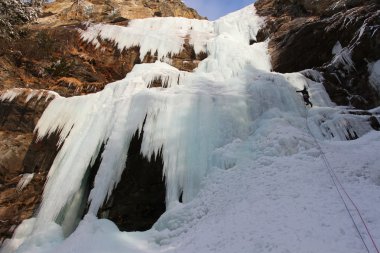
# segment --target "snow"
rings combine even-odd
[[[32,218],[23,221],[17,228],[12,239],[9,243],[5,244],[1,251],[2,252],[35,252],[38,250],[45,252],[52,249],[57,243],[63,241],[63,235],[60,226],[54,223],[49,224],[44,231],[35,231],[34,228],[35,228],[36,218]]]
[[[53,253],[80,252],[108,253],[209,252],[316,252],[353,253],[366,251],[340,198],[322,158],[319,145],[347,190],[360,207],[366,222],[376,241],[380,241],[380,219],[375,211],[380,209],[380,180],[379,165],[380,134],[371,130],[365,116],[346,114],[345,108],[337,107],[328,97],[317,72],[309,70],[312,80],[299,73],[272,73],[266,42],[249,45],[264,21],[256,15],[252,5],[213,22],[190,20],[179,18],[156,18],[132,21],[128,27],[95,24],[82,31],[83,39],[100,47],[99,39],[113,41],[121,50],[140,45],[140,58],[149,52],[157,52],[159,62],[137,65],[124,79],[107,85],[103,91],[85,96],[68,98],[58,97],[51,102],[38,123],[36,130],[39,139],[54,133],[59,133],[61,148],[50,170],[40,209],[36,217],[25,221],[18,227],[13,239],[7,242],[2,252]],[[163,159],[167,210],[148,232],[120,232],[110,220],[95,218],[99,209],[118,183],[124,168],[131,139],[135,132],[144,130],[141,153],[148,158],[161,152]],[[208,55],[191,74],[170,66],[169,56],[180,51],[185,39],[189,39],[196,52],[206,51]],[[88,170],[100,154],[102,159],[87,201],[84,186],[89,174]],[[294,91],[308,87],[314,108],[305,108],[302,97]],[[349,64],[350,55],[344,49],[336,57],[336,62]],[[161,80],[165,87],[150,88],[154,80]],[[89,202],[87,215],[81,220],[80,213]],[[361,137],[354,141],[346,141],[353,136]],[[371,246],[367,235],[363,232],[366,243]],[[183,192],[183,203],[178,202]]]
[[[144,253],[149,252],[264,252],[366,252],[334,187],[327,170],[324,166],[315,143],[310,135],[298,132],[296,128],[280,129],[284,130],[271,136],[282,139],[286,138],[298,140],[290,136],[303,136],[302,150],[279,156],[268,153],[257,156],[254,143],[253,136],[245,140],[237,140],[219,150],[223,155],[234,156],[239,163],[228,170],[218,169],[206,177],[203,183],[203,188],[196,199],[188,203],[178,205],[164,214],[151,230],[146,232],[120,232],[112,222],[89,215],[84,218],[75,232],[63,242],[57,239],[45,239],[53,245],[41,247],[33,246],[26,252],[54,252],[58,253],[73,252],[113,253],[122,252]],[[378,152],[380,148],[380,133],[372,132],[355,141],[321,142],[328,159],[343,183],[364,212],[371,231],[375,234],[377,242],[380,238],[380,224],[377,211],[380,205],[379,192],[380,182]],[[259,144],[270,149],[263,138]],[[272,133],[277,126],[273,125],[272,129],[267,131]]]

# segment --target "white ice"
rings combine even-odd
[[[127,27],[104,24],[100,24],[90,25],[86,30],[81,31],[82,39],[93,44],[97,47],[101,46],[99,39],[111,41],[116,44],[119,50],[122,51],[131,47],[136,46],[140,46],[140,59],[143,60],[145,56],[149,52],[153,54],[157,52],[158,59],[162,60],[172,54],[178,54],[181,50],[185,39],[190,38],[190,42],[194,47],[195,52],[199,53],[204,50],[206,41],[215,36],[212,24],[205,20],[201,20],[169,17],[167,18],[152,18],[132,20]]]
[[[45,101],[47,101],[51,98],[55,98],[60,97],[60,95],[54,91],[50,91],[42,89],[19,88],[11,88],[13,89],[8,89],[0,93],[0,102],[6,101],[11,102],[17,97],[22,95],[26,96],[25,103],[27,103],[33,98],[37,96],[37,100],[40,100],[44,94],[46,96]]]
[[[0,101],[7,101],[11,102],[12,101],[23,92],[22,91],[21,89],[14,88],[16,89],[11,89],[7,90],[1,94],[0,99]]]
[[[332,64],[343,67],[346,71],[349,71],[356,68],[355,67],[354,63],[352,60],[352,53],[350,48],[344,47],[346,48],[340,49],[339,53],[337,50],[335,56],[333,57]]]

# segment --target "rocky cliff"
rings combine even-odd
[[[53,93],[47,91],[33,91],[29,89],[14,89],[10,91],[2,93],[0,101],[0,150],[1,154],[0,159],[0,217],[2,224],[0,230],[0,234],[1,240],[11,236],[15,227],[23,220],[32,216],[36,210],[40,201],[46,176],[58,149],[54,135],[44,140],[36,140],[33,133],[34,127],[48,104],[55,96]],[[13,99],[5,96],[8,95],[18,95]],[[29,95],[34,92],[33,97]]]
[[[340,1],[323,1],[304,0],[284,1],[258,0],[255,4],[259,14],[267,18],[267,25],[260,33],[260,40],[270,39],[269,46],[272,59],[273,70],[282,73],[301,71],[309,69],[318,70],[324,79],[323,83],[333,101],[339,105],[352,106],[356,108],[369,109],[380,105],[379,94],[374,86],[370,84],[371,67],[380,57],[380,31],[379,26],[380,22],[379,1],[344,0]],[[309,71],[304,71],[305,75],[311,76]]]

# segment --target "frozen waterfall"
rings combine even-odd
[[[313,144],[305,124],[307,114],[312,133],[319,139],[346,140],[347,131],[353,131],[360,136],[368,132],[371,128],[354,118],[340,116],[340,110],[330,100],[322,84],[308,79],[299,73],[283,74],[271,72],[270,58],[267,52],[267,42],[249,44],[265,21],[256,15],[253,6],[248,7],[213,22],[180,18],[152,18],[131,21],[128,27],[100,24],[89,25],[82,33],[82,39],[101,48],[100,39],[113,41],[120,50],[134,46],[140,46],[140,56],[144,57],[149,52],[157,52],[159,62],[137,65],[124,79],[107,85],[103,91],[85,96],[67,98],[57,97],[51,102],[38,123],[36,130],[39,138],[43,138],[55,132],[59,133],[61,148],[50,170],[40,209],[36,218],[28,221],[23,230],[8,244],[8,249],[14,250],[20,245],[20,252],[35,244],[44,231],[49,231],[58,238],[62,237],[59,226],[55,223],[64,210],[70,210],[68,219],[77,219],[75,211],[82,202],[90,203],[88,215],[96,215],[119,181],[123,172],[131,139],[137,130],[144,133],[140,153],[149,158],[162,152],[164,164],[164,179],[166,183],[166,205],[169,212],[177,207],[182,193],[184,203],[189,203],[196,197],[202,187],[202,180],[216,171],[231,168],[244,159],[245,150],[237,155],[229,148],[248,139],[252,141],[246,148],[252,155],[251,159],[258,159],[262,156],[278,156],[294,154],[311,148]],[[180,52],[187,37],[197,53],[204,51],[209,55],[192,73],[181,71],[171,66],[169,56]],[[83,181],[99,154],[102,159],[88,200],[83,200]],[[308,112],[301,97],[294,90],[308,86],[315,109]],[[150,83],[158,78],[168,84],[166,88],[149,88]]]
[[[247,137],[250,131],[250,122],[272,107],[276,107],[299,114],[303,112],[300,100],[294,93],[294,87],[281,75],[274,77],[270,72],[269,56],[266,52],[266,42],[249,45],[249,41],[254,38],[264,21],[254,14],[254,9],[251,6],[213,22],[180,18],[153,18],[133,21],[128,27],[123,27],[108,25],[91,25],[81,34],[84,40],[99,46],[98,38],[106,39],[114,42],[121,49],[139,45],[141,58],[147,53],[157,51],[160,60],[155,63],[138,65],[122,80],[108,85],[102,92],[80,97],[55,99],[49,106],[37,125],[38,137],[42,138],[54,132],[60,132],[62,147],[50,171],[37,223],[42,223],[54,221],[62,209],[80,188],[84,176],[89,166],[93,164],[103,144],[105,145],[101,164],[95,179],[95,184],[89,196],[90,207],[89,212],[95,214],[120,180],[125,164],[130,141],[136,130],[144,131],[141,153],[148,158],[162,150],[164,165],[164,176],[167,188],[167,208],[176,204],[182,192],[184,202],[190,201],[198,193],[202,178],[220,164],[217,157],[212,155],[214,150],[238,138],[243,139]],[[170,60],[167,55],[179,53],[187,35],[191,38],[190,42],[197,53],[205,50],[209,57],[201,63],[194,73],[183,72],[169,65]],[[150,88],[149,84],[156,79],[160,79],[167,83],[167,88]],[[260,97],[268,102],[262,104],[256,100]]]

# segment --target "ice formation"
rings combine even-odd
[[[12,101],[18,96],[20,95],[22,91],[19,89],[11,89],[13,90],[8,90],[1,95],[0,100],[3,101],[7,100],[11,102]]]
[[[352,60],[351,55],[351,51],[349,48],[345,47],[345,48],[339,50],[341,51],[336,51],[336,53],[334,59],[333,57],[332,64],[338,65],[342,65],[346,71],[350,71],[351,69],[355,69],[354,63]]]
[[[164,245],[172,237],[179,237],[194,225],[210,210],[214,210],[211,202],[204,208],[198,202],[204,198],[199,193],[204,187],[203,180],[231,168],[247,169],[257,165],[259,169],[270,168],[272,163],[285,170],[291,168],[291,162],[280,163],[275,157],[305,155],[294,159],[303,164],[302,159],[315,160],[318,153],[313,148],[315,144],[308,129],[319,139],[347,140],[351,136],[362,136],[370,131],[370,127],[357,117],[342,114],[343,108],[336,107],[330,100],[320,81],[320,75],[313,70],[308,72],[315,77],[313,82],[300,73],[282,74],[272,72],[266,42],[250,44],[264,21],[256,15],[253,7],[249,6],[213,22],[178,18],[154,18],[132,21],[128,27],[100,24],[90,25],[82,33],[82,39],[101,48],[100,40],[107,40],[116,44],[120,50],[139,45],[141,59],[149,52],[157,52],[159,62],[137,65],[124,79],[107,85],[103,91],[85,96],[68,98],[58,97],[51,102],[38,123],[36,131],[40,139],[54,133],[59,133],[61,148],[50,170],[39,213],[35,219],[28,221],[19,227],[14,240],[7,244],[6,252],[19,248],[19,252],[45,252],[50,250],[75,228],[81,203],[90,202],[88,214],[74,234],[67,240],[76,246],[85,235],[104,236],[101,231],[107,231],[106,237],[113,241],[110,236],[119,232],[111,222],[94,218],[119,181],[125,165],[130,142],[136,131],[144,132],[141,153],[148,158],[161,152],[164,162],[164,177],[167,189],[166,197],[167,211],[147,235],[131,234],[124,238],[128,245],[139,245],[130,252],[159,252],[156,248],[144,244],[144,238],[153,238],[157,244]],[[192,73],[180,71],[170,65],[170,56],[180,52],[186,38],[198,53],[204,51],[209,55]],[[102,161],[88,199],[84,199],[83,183],[103,146]],[[295,91],[308,86],[315,109],[311,110],[305,109],[303,100]],[[349,51],[336,52],[335,61],[351,66]],[[166,84],[166,88],[151,88],[150,83],[159,78]],[[45,234],[50,234],[52,239],[41,250],[40,243]],[[116,241],[108,252],[121,252]],[[98,248],[92,248],[90,252],[103,252],[100,244]],[[184,204],[177,202],[182,192]],[[4,96],[12,99],[14,93]],[[57,252],[71,251],[60,248]],[[188,205],[188,209],[181,209],[182,205]],[[237,248],[228,252],[241,252]],[[168,252],[176,252],[169,248]]]
[[[164,174],[167,186],[167,206],[177,202],[182,191],[184,202],[191,200],[198,192],[201,180],[214,166],[211,156],[213,150],[237,138],[244,138],[249,131],[249,122],[251,117],[257,117],[260,111],[250,111],[251,95],[260,92],[270,100],[277,99],[283,107],[298,111],[299,106],[297,97],[292,96],[292,86],[281,87],[281,82],[287,82],[282,76],[273,79],[269,76],[270,66],[265,43],[260,43],[250,46],[249,41],[254,37],[263,21],[252,12],[254,8],[250,7],[214,22],[179,18],[154,18],[134,21],[127,27],[104,25],[94,25],[82,32],[83,39],[92,43],[100,38],[115,42],[120,50],[140,44],[141,58],[147,53],[157,51],[160,59],[179,52],[187,36],[197,52],[206,49],[209,56],[194,73],[182,72],[164,62],[137,65],[123,80],[108,85],[103,92],[81,97],[55,99],[46,110],[36,128],[40,139],[54,132],[60,132],[60,141],[63,145],[50,171],[39,216],[41,221],[54,221],[68,202],[80,188],[84,176],[89,166],[93,164],[103,144],[105,145],[101,164],[95,180],[95,185],[90,194],[90,212],[96,214],[99,208],[118,182],[124,169],[129,143],[134,133],[144,127],[144,135],[141,153],[148,157],[158,153],[161,149],[164,160]],[[149,89],[150,83],[158,78],[167,84],[167,89]],[[289,106],[286,102],[286,96],[294,97]],[[279,89],[274,95],[270,89],[273,85]],[[146,37],[140,33],[145,29],[150,31]],[[263,108],[258,103],[257,108],[263,112],[269,108]],[[261,84],[256,87],[252,86],[250,80]]]
[[[22,95],[26,96],[25,103],[27,103],[33,98],[37,96],[37,100],[40,100],[44,95],[46,96],[45,101],[47,101],[51,98],[56,98],[61,96],[57,93],[53,91],[43,90],[35,90],[27,88],[12,88],[14,89],[9,89],[4,92],[0,94],[0,101],[6,101],[11,102],[17,97]]]
[[[18,191],[21,191],[30,183],[34,176],[34,173],[25,173],[27,174],[23,174],[19,182],[16,187]]]
[[[338,41],[337,41],[332,50],[332,54],[334,55],[338,55],[342,50],[343,48],[340,42]]]
[[[380,60],[377,61],[369,64],[368,65],[368,69],[370,74],[369,79],[370,84],[374,87],[376,91],[380,94]]]

